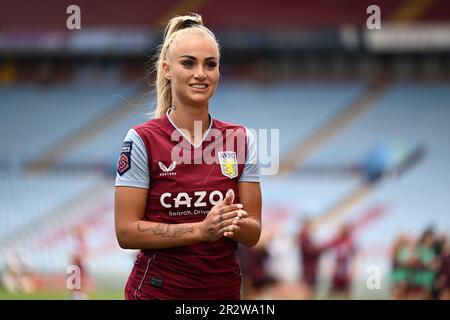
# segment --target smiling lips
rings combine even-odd
[[[190,84],[189,86],[197,90],[204,90],[208,88],[208,85],[207,84],[199,83],[193,83],[195,84]]]

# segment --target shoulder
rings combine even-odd
[[[244,125],[221,121],[216,119],[214,119],[215,123],[215,128],[216,128],[221,131],[226,135],[230,132],[234,133],[233,134],[233,135],[245,138],[249,144],[253,144],[253,142],[255,138],[255,134],[253,129],[249,129],[248,127]]]
[[[156,119],[151,119],[148,121],[144,123],[133,126],[132,129],[133,129],[139,134],[147,132],[158,131],[164,128],[165,126],[164,121],[163,123],[162,118],[158,118]]]
[[[158,141],[165,140],[170,138],[172,129],[171,129],[169,121],[165,117],[161,117],[163,118],[152,119],[144,123],[137,125],[133,126],[130,130],[135,131],[144,142],[147,145],[152,144],[155,140]]]

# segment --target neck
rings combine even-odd
[[[210,124],[209,117],[208,109],[208,105],[201,107],[198,106],[176,105],[175,109],[170,111],[170,117],[172,121],[178,128],[188,130],[190,134],[191,142],[194,142],[194,144],[198,144],[202,139],[205,133],[208,129]],[[200,122],[201,124],[201,136],[195,136],[194,122]],[[199,125],[197,124],[197,131]]]

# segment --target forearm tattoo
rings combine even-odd
[[[155,235],[157,235],[163,237],[168,237],[175,238],[187,233],[193,233],[194,231],[194,227],[190,226],[183,226],[164,224],[157,224],[156,226],[150,227],[144,227],[140,225],[142,224],[138,222],[137,229],[140,232],[151,232]]]

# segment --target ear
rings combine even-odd
[[[170,67],[167,61],[165,59],[163,62],[163,68],[165,77],[167,80],[171,80],[170,69]]]

